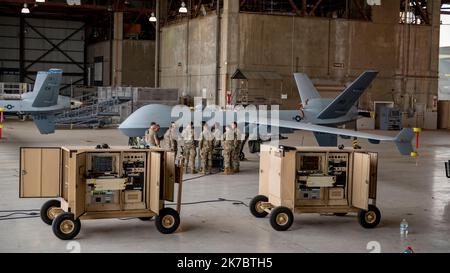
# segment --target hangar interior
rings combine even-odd
[[[78,238],[85,252],[368,252],[368,242],[379,242],[384,252],[401,252],[403,247],[397,228],[404,218],[410,223],[409,244],[418,252],[449,252],[450,186],[445,175],[444,162],[450,160],[450,90],[446,92],[448,84],[448,46],[441,46],[443,17],[450,14],[450,1],[412,0],[166,0],[81,0],[79,4],[69,5],[67,0],[0,0],[0,101],[10,95],[31,92],[38,72],[54,68],[63,69],[60,94],[81,102],[81,108],[67,110],[57,118],[58,129],[53,135],[40,135],[31,121],[8,116],[1,125],[0,144],[0,210],[25,210],[40,207],[42,199],[18,199],[19,148],[26,146],[94,145],[106,142],[110,145],[127,145],[128,138],[114,128],[142,106],[154,103],[194,106],[195,99],[227,109],[231,105],[279,105],[281,110],[298,110],[302,103],[293,73],[306,73],[322,97],[333,99],[365,70],[377,70],[379,75],[357,102],[358,109],[369,112],[370,116],[362,118],[346,127],[361,130],[385,129],[384,134],[396,135],[381,117],[385,105],[402,113],[397,118],[401,128],[414,127],[424,128],[418,158],[400,156],[390,144],[374,145],[359,141],[364,148],[379,153],[378,178],[378,204],[384,215],[379,228],[368,231],[357,226],[353,214],[337,218],[327,214],[299,216],[290,231],[283,233],[274,232],[266,222],[250,217],[247,206],[258,191],[259,156],[250,153],[241,164],[241,172],[230,177],[216,174],[206,176],[186,175],[190,180],[184,187],[184,201],[191,204],[183,207],[181,227],[168,238],[148,228],[148,223],[134,219],[112,219],[86,222]],[[0,252],[66,252],[66,242],[56,240],[38,218],[0,221]],[[318,146],[309,132],[297,132],[281,143],[287,145]],[[352,140],[339,140],[346,146],[352,146]]]

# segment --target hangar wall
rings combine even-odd
[[[128,86],[153,87],[155,82],[155,42],[150,40],[122,40],[122,69],[121,86]],[[111,85],[111,61],[110,63],[111,42],[108,40],[93,44],[88,46],[87,51],[87,58],[88,66],[94,69],[95,58],[101,57],[103,60],[103,74],[102,72],[103,83],[99,85],[107,86]],[[92,81],[94,84],[93,70],[92,72]]]
[[[168,26],[161,29],[161,44],[160,79],[161,87],[166,88],[179,88],[179,95],[203,96],[203,89],[206,89],[206,95],[208,99],[214,100],[214,96],[216,71],[216,32],[217,16],[210,15],[185,22]]]
[[[299,100],[292,73],[297,72],[304,72],[308,74],[325,97],[337,96],[337,90],[353,80],[366,68],[378,69],[381,73],[360,102],[369,109],[373,100],[393,100],[407,112],[413,100],[430,105],[438,89],[438,66],[440,5],[429,2],[432,21],[430,26],[421,25],[399,24],[400,0],[384,1],[382,6],[372,8],[372,22],[366,21],[249,13],[239,12],[239,2],[234,0],[225,0],[220,21],[220,69],[218,95],[219,105],[225,105],[226,90],[234,91],[230,77],[237,68],[263,71],[272,70],[283,76],[283,93],[288,94],[288,100],[282,100],[281,109],[291,109],[297,107]],[[179,88],[182,94],[197,96],[205,95],[201,91],[204,87],[210,103],[215,103],[216,51],[216,33],[217,16],[209,15],[163,27],[161,34],[161,86],[167,88]]]

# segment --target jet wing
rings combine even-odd
[[[271,122],[266,119],[259,119],[256,121],[254,120],[249,122],[260,125],[273,126],[277,127],[294,129],[299,130],[304,130],[313,132],[318,133],[322,133],[352,137],[368,139],[372,144],[378,144],[382,141],[391,141],[396,144],[398,149],[402,155],[410,155],[413,150],[411,142],[415,135],[411,128],[407,128],[403,129],[396,137],[386,136],[368,133],[364,132],[341,129],[306,123],[282,120],[280,120],[277,122]]]

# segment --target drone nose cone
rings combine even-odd
[[[145,134],[145,130],[149,128],[151,122],[159,123],[161,127],[166,127],[170,124],[171,120],[171,106],[156,104],[149,104],[151,105],[146,105],[140,108],[134,112],[118,126],[121,132],[130,137],[142,136]]]

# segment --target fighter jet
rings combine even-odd
[[[279,110],[277,126],[280,133],[288,133],[297,130],[313,131],[319,146],[337,146],[337,135],[346,138],[361,138],[368,139],[370,143],[378,144],[382,141],[393,141],[402,155],[410,155],[413,150],[411,142],[415,135],[412,129],[408,128],[403,129],[396,137],[385,136],[337,128],[337,126],[356,120],[361,116],[355,104],[376,77],[378,73],[377,71],[365,71],[353,82],[334,99],[328,99],[322,98],[307,75],[302,73],[295,73],[294,76],[300,96],[302,104],[301,110]],[[153,122],[159,123],[162,128],[168,128],[171,122],[180,119],[171,115],[172,107],[164,105],[150,104],[140,108],[130,115],[118,128],[125,134],[130,137],[143,136],[150,123]],[[240,119],[236,111],[224,110],[223,116],[232,117],[240,124],[262,126],[273,126],[273,120],[269,117],[261,117],[250,119]],[[203,121],[209,122],[210,118],[203,116]],[[194,111],[191,116],[199,114]]]
[[[0,100],[0,108],[4,108],[6,114],[10,113],[20,115],[31,115],[35,124],[41,134],[50,134],[55,132],[55,115],[63,111],[71,108],[71,98],[59,95],[59,90],[63,71],[59,69],[51,69],[48,71],[39,71],[37,74],[33,90],[32,92],[22,94],[18,99],[6,100]]]

